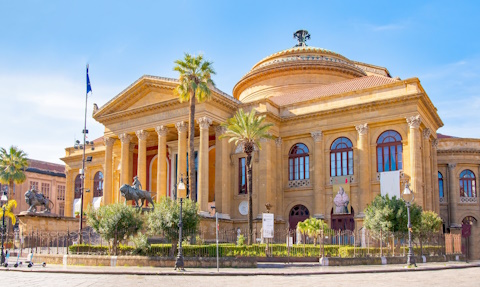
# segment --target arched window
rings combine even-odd
[[[96,173],[94,177],[94,184],[93,189],[94,187],[93,193],[94,191],[94,197],[102,197],[103,195],[103,186],[104,178],[103,173],[99,171],[99,172]]]
[[[75,179],[75,183],[74,198],[76,199],[81,198],[82,181],[81,176],[82,175],[78,174]]]
[[[340,137],[332,143],[330,157],[331,155],[331,175],[332,177],[336,176],[340,176],[353,175],[353,153],[352,142],[348,138],[344,137]]]
[[[377,171],[379,172],[400,170],[403,168],[402,159],[402,139],[399,133],[393,130],[389,130],[382,133],[379,137],[377,141]]]
[[[309,179],[309,151],[306,145],[301,143],[297,143],[290,149],[289,156],[289,180],[296,180]]]
[[[461,172],[460,177],[460,197],[476,197],[475,178],[475,176],[473,172],[469,170],[465,170]]]
[[[440,198],[444,198],[444,189],[443,176],[439,171],[438,174],[438,180],[439,192],[439,196]]]

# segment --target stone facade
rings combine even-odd
[[[424,209],[441,213],[437,175],[437,158],[441,169],[440,158],[436,151],[438,139],[437,130],[444,125],[433,104],[417,78],[403,80],[391,78],[386,68],[350,60],[343,56],[327,50],[309,47],[296,47],[273,54],[260,61],[234,87],[232,97],[214,87],[211,100],[196,105],[195,149],[197,153],[198,199],[201,213],[206,216],[213,201],[223,223],[236,228],[245,226],[247,217],[241,207],[247,196],[242,190],[242,160],[246,155],[226,139],[219,138],[225,131],[220,125],[241,108],[247,111],[254,109],[274,125],[270,131],[275,139],[262,142],[262,149],[253,153],[253,214],[258,219],[265,210],[265,203],[271,203],[277,226],[296,225],[294,212],[300,205],[305,215],[323,218],[331,224],[333,215],[334,183],[338,174],[349,184],[351,213],[357,230],[362,227],[365,207],[380,191],[380,174],[388,164],[388,170],[399,170],[403,181],[410,181],[417,202]],[[118,189],[121,184],[130,183],[137,174],[144,188],[157,195],[155,201],[164,196],[174,197],[174,188],[182,174],[186,174],[188,104],[179,102],[173,93],[178,80],[152,76],[143,76],[93,113],[93,118],[105,126],[104,140],[95,144],[95,150],[86,152],[94,158],[86,169],[86,188],[93,188],[92,177],[99,170],[104,171],[105,179],[103,205],[121,201]],[[66,214],[73,216],[74,179],[81,168],[81,151],[66,147],[66,155],[62,160],[67,164],[67,199]],[[332,177],[332,147],[341,137],[351,145],[338,162],[339,173]],[[293,149],[300,146],[305,152],[300,158],[301,166],[295,167]],[[381,137],[386,145],[383,161],[379,160],[378,148]],[[390,133],[399,138],[396,145],[384,136]],[[469,164],[478,175],[478,157]],[[92,198],[87,196],[84,205],[91,204]]]

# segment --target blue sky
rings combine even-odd
[[[445,124],[438,132],[455,136],[480,138],[480,48],[479,29],[480,1],[297,1],[248,1],[0,1],[0,99],[2,124],[1,147],[15,145],[21,148],[32,158],[60,163],[66,146],[72,146],[75,139],[80,139],[83,126],[85,85],[85,64],[89,63],[93,94],[89,99],[89,116],[94,102],[101,106],[144,74],[172,77],[178,77],[172,69],[174,61],[182,57],[184,52],[203,53],[207,59],[213,61],[217,74],[214,78],[218,88],[231,95],[234,84],[257,62],[272,53],[295,46],[292,33],[299,29],[307,29],[311,35],[310,46],[325,48],[341,54],[350,59],[387,67],[392,75],[403,78],[418,77]],[[90,117],[87,121],[90,140],[101,136],[104,128]]]

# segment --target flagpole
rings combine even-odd
[[[82,244],[82,240],[83,218],[83,212],[85,185],[85,163],[86,137],[87,129],[86,131],[87,111],[87,103],[88,99],[89,83],[88,71],[89,65],[87,64],[86,76],[87,84],[86,88],[85,107],[84,127],[83,132],[83,150],[82,165],[82,169],[80,173],[82,186],[81,187],[81,195],[80,214],[79,235],[79,244]]]

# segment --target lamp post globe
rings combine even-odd
[[[412,203],[414,200],[414,195],[410,188],[409,189],[409,184],[408,181],[405,185],[405,188],[403,192],[402,200],[405,202],[407,208],[408,226],[407,224],[408,231],[409,243],[409,247],[407,255],[407,267],[416,267],[415,257],[414,256],[412,242],[412,227],[410,213],[410,207]]]

